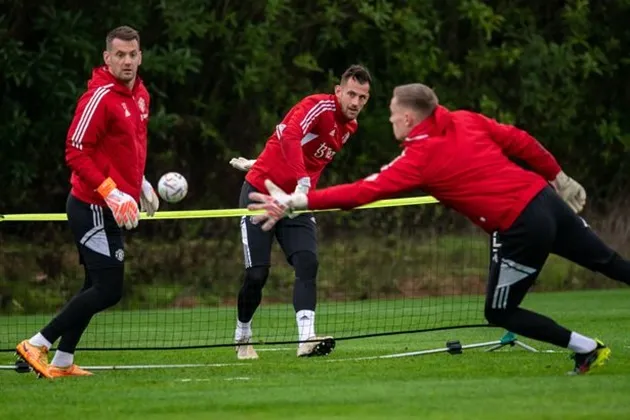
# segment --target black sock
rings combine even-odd
[[[58,349],[64,352],[73,354],[83,333],[89,324],[92,318],[92,316],[83,319],[83,323],[77,323],[75,327],[63,333],[59,344]],[[84,265],[85,278],[83,288],[76,294],[78,295],[89,289],[93,284],[89,270]]]
[[[63,351],[73,353],[81,335],[89,323],[93,315],[116,304],[121,299],[124,274],[124,270],[122,266],[94,270],[90,270],[90,277],[93,285],[86,290],[74,296],[56,316],[52,319],[48,325],[41,330],[41,334],[51,342],[55,341],[60,337],[70,333],[69,337],[65,341]]]
[[[296,277],[294,286],[293,303],[296,314],[299,310],[307,310],[314,311],[316,306],[316,300],[317,296],[316,289],[316,278],[318,270],[318,264],[317,257],[313,252],[307,251],[301,251],[294,254],[291,258],[291,262],[294,268]]]
[[[74,327],[64,332],[61,338],[57,349],[67,353],[74,353],[79,342],[84,332],[88,326],[93,316],[86,317],[82,319],[82,323],[76,322],[74,325]]]
[[[269,272],[269,267],[265,266],[258,266],[246,269],[243,284],[238,295],[238,305],[237,309],[238,313],[238,320],[242,322],[250,322],[262,299],[262,291],[267,280]]]
[[[513,309],[498,309],[486,308],[486,317],[490,323],[503,328],[518,335],[553,344],[565,348],[567,347],[571,336],[571,332],[558,324],[553,320],[540,314],[524,309],[518,307]]]

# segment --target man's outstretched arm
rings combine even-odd
[[[248,207],[251,210],[265,210],[265,214],[254,217],[254,222],[264,222],[263,229],[268,230],[272,228],[278,220],[294,210],[306,209],[319,210],[340,208],[341,209],[350,209],[382,199],[390,197],[421,186],[422,182],[422,176],[417,152],[406,150],[389,164],[383,167],[380,172],[353,183],[343,184],[312,191],[307,194],[296,192],[289,195],[283,191],[269,180],[265,183],[270,195],[259,193],[251,193],[250,198],[255,202]]]

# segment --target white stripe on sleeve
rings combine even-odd
[[[101,100],[109,91],[113,84],[109,84],[101,87],[97,88],[92,97],[91,97],[82,113],[74,133],[71,135],[72,144],[75,148],[82,149],[82,141],[93,116]]]
[[[300,124],[303,134],[305,134],[309,130],[310,126],[317,117],[326,111],[335,111],[336,107],[334,100],[321,100],[312,108],[308,112],[303,119]]]

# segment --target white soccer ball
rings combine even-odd
[[[170,172],[163,175],[158,182],[158,193],[163,200],[170,203],[176,203],[182,200],[187,195],[188,187],[186,178],[182,175],[176,172]]]

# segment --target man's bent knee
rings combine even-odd
[[[124,270],[123,266],[118,266],[114,267],[95,270],[90,270],[90,277],[94,283],[92,287],[98,291],[98,311],[104,310],[117,304],[122,298],[123,292]]]
[[[296,274],[296,278],[302,280],[315,282],[316,277],[317,277],[319,262],[316,254],[310,251],[299,251],[292,255],[291,262],[294,268]]]
[[[492,305],[485,305],[484,315],[487,321],[491,324],[500,327],[504,327],[509,321],[509,319],[513,311],[513,308],[493,308]]]
[[[263,289],[269,275],[269,266],[254,266],[246,269],[245,274],[245,286],[248,287]]]

